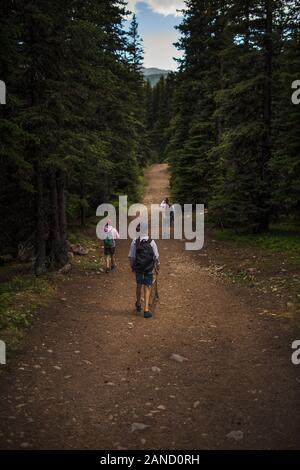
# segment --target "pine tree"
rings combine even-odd
[[[138,30],[138,23],[135,13],[132,18],[131,25],[128,33],[127,60],[129,67],[129,74],[127,78],[127,86],[129,85],[128,95],[131,102],[131,110],[129,113],[133,119],[133,126],[136,132],[135,136],[136,140],[135,153],[139,172],[151,159],[152,152],[147,129],[147,121],[148,117],[147,110],[148,91],[142,71],[144,57],[144,53],[140,36]],[[138,192],[135,197],[136,198],[140,197],[139,196]]]
[[[228,31],[233,33],[231,41],[233,46],[226,50],[225,89],[218,93],[219,111],[224,116],[225,132],[221,145],[216,149],[220,156],[220,175],[211,206],[212,217],[223,225],[231,227],[238,231],[259,232],[267,230],[274,215],[271,199],[272,179],[270,168],[272,164],[272,127],[274,119],[272,101],[274,80],[273,76],[274,70],[273,58],[277,45],[278,39],[274,33],[281,4],[280,2],[260,1],[253,3],[236,5],[229,11]]]
[[[299,79],[300,61],[299,51],[300,45],[300,8],[293,1],[283,2],[277,32],[279,39],[276,54],[276,68],[274,80],[274,100],[273,149],[273,157],[270,162],[270,170],[272,177],[272,199],[273,209],[276,219],[291,220],[300,223],[300,138],[298,126],[300,121],[300,105],[293,104],[291,97],[293,92],[292,83]]]
[[[278,211],[278,201],[285,191],[275,190],[279,163],[283,159],[287,162],[288,152],[278,153],[278,145],[274,147],[274,125],[282,126],[284,119],[274,115],[273,95],[274,83],[274,69],[282,67],[276,55],[283,57],[282,52],[292,29],[289,25],[282,32],[280,22],[290,17],[296,20],[295,2],[260,0],[253,2],[226,2],[208,1],[198,2],[189,0],[181,27],[181,38],[177,46],[184,52],[176,82],[174,111],[169,132],[168,156],[171,163],[173,196],[180,202],[205,202],[209,209],[209,217],[216,222],[239,231],[258,232],[266,230]],[[296,149],[286,170],[289,175],[294,174]],[[295,122],[295,116],[289,112],[290,121]],[[282,100],[278,91],[278,103]],[[295,202],[298,196],[295,188]],[[297,177],[292,179],[297,183]],[[286,128],[283,133],[287,135]]]
[[[23,104],[23,97],[20,91],[22,84],[20,80],[20,71],[21,63],[19,49],[19,27],[20,17],[14,6],[14,2],[10,0],[4,0],[0,5],[0,79],[5,83],[7,91],[5,105],[0,105],[0,165],[1,169],[0,176],[0,244],[2,253],[17,254],[18,240],[30,238],[33,228],[31,217],[33,200],[32,196],[33,188],[31,183],[32,167],[25,157],[25,147],[29,140],[29,136],[22,127],[22,122],[19,117]]]
[[[9,104],[1,109],[0,126],[5,132],[0,149],[5,198],[7,205],[12,211],[5,237],[1,237],[1,245],[15,251],[19,242],[29,237],[34,241],[36,252],[35,272],[39,275],[49,269],[59,268],[67,262],[67,218],[74,222],[78,218],[84,224],[86,215],[93,214],[98,204],[109,200],[114,194],[125,193],[135,200],[139,194],[139,176],[145,156],[142,144],[145,132],[144,83],[135,61],[134,67],[128,56],[129,39],[122,25],[126,14],[125,1],[92,0],[87,3],[74,0],[66,0],[63,4],[57,0],[40,2],[33,0],[16,2],[5,0],[1,5],[1,40],[8,50],[0,53],[0,77],[9,83]],[[3,212],[6,220],[9,216],[8,210]],[[20,209],[23,213],[19,220],[17,214]]]
[[[224,17],[224,2],[197,2],[192,0],[187,2],[187,8],[182,24],[178,27],[182,35],[177,47],[185,52],[180,65],[180,70],[175,98],[175,112],[169,134],[173,136],[168,147],[168,157],[172,165],[172,187],[173,197],[180,202],[188,202],[193,203],[200,202],[208,204],[210,192],[214,161],[211,151],[220,136],[220,128],[219,117],[214,115],[216,110],[214,95],[220,84],[220,55],[222,32]]]
[[[141,68],[143,61],[143,54],[142,41],[139,35],[138,30],[138,24],[136,14],[133,14],[131,22],[130,29],[128,34],[130,41],[128,47],[129,62],[137,71]]]

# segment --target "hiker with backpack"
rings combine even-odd
[[[143,227],[141,223],[137,228],[137,232],[140,233],[139,237],[132,241],[129,252],[130,265],[133,272],[135,272],[137,288],[136,289],[136,303],[135,305],[137,313],[142,311],[141,300],[143,287],[144,303],[144,318],[149,318],[153,316],[149,309],[150,296],[154,270],[158,271],[160,266],[158,249],[155,241],[150,238],[146,233],[145,227]]]
[[[108,219],[106,224],[104,228],[103,240],[104,244],[104,254],[106,262],[106,273],[114,270],[116,266],[115,260],[115,256],[116,240],[120,238],[119,234],[116,228],[114,228],[110,219]]]

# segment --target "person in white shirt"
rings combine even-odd
[[[170,207],[169,198],[167,197],[160,203],[160,207],[164,209],[168,209]]]
[[[140,232],[140,236],[136,239],[132,241],[129,252],[129,260],[132,271],[135,272],[137,288],[136,289],[136,308],[137,312],[141,312],[141,305],[142,287],[144,292],[144,318],[149,318],[153,316],[149,309],[149,304],[151,288],[153,281],[153,273],[155,269],[159,270],[160,265],[158,248],[155,241],[151,239],[145,233],[141,224],[136,230]]]
[[[174,218],[173,217],[173,211],[171,211],[171,207],[170,205],[169,198],[167,197],[160,203],[160,207],[163,209],[164,209],[162,216],[163,231],[164,237],[167,237],[169,232],[169,220],[172,224]],[[170,219],[169,217],[170,215]]]

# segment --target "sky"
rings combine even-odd
[[[144,56],[144,67],[156,67],[164,69],[176,70],[177,65],[172,57],[180,57],[180,52],[172,45],[179,38],[179,33],[173,27],[181,22],[181,14],[175,10],[184,8],[184,0],[128,0],[128,9],[136,13],[139,26],[139,33],[143,40]]]

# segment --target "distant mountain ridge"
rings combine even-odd
[[[166,70],[153,67],[149,68],[142,68],[142,72],[146,80],[150,80],[149,81],[152,87],[156,85],[162,76],[166,77],[171,71],[172,70]]]

